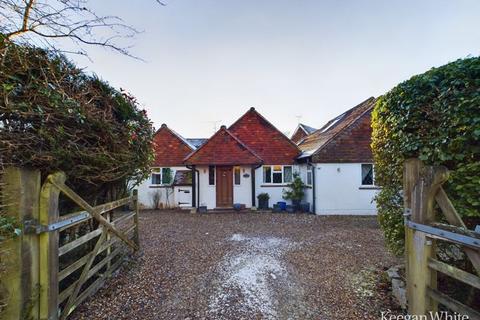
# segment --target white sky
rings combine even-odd
[[[144,106],[157,128],[164,122],[185,137],[210,137],[213,132],[214,121],[228,125],[253,106],[282,131],[292,133],[298,122],[296,115],[301,117],[301,122],[319,128],[328,120],[371,96],[379,96],[403,80],[436,66],[480,52],[480,1],[444,0],[391,1],[357,0],[305,1],[263,0],[169,0],[166,7],[158,5],[152,0],[103,0],[94,4],[100,14],[117,15],[144,32],[137,37],[131,52],[147,61],[142,62],[99,48],[90,49],[89,54],[93,62],[77,56],[71,57],[81,66],[107,80],[115,87],[121,87],[133,93]]]

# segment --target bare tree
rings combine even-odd
[[[79,45],[79,51],[74,53],[86,54],[81,45],[90,45],[106,47],[125,55],[132,56],[129,52],[129,46],[122,45],[120,40],[134,37],[139,31],[124,22],[119,16],[98,16],[89,5],[89,0],[0,0],[0,48],[13,41],[31,41],[39,40],[50,46],[53,39],[68,39]],[[156,0],[160,5],[165,5],[162,1]]]

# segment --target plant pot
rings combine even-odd
[[[295,211],[299,211],[300,210],[300,206],[301,200],[292,200],[292,206]]]
[[[277,204],[279,207],[281,211],[285,211],[286,210],[286,206],[287,206],[286,202],[280,201],[278,202],[277,203]]]
[[[263,210],[267,210],[269,207],[269,200],[267,199],[259,199],[259,209]]]
[[[207,213],[207,206],[199,206],[197,212],[200,213]]]

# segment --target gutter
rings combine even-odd
[[[307,158],[307,166],[311,167],[312,169],[312,208],[313,214],[316,214],[316,188],[315,171],[315,167]]]

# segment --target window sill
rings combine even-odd
[[[359,190],[380,190],[381,188],[382,187],[374,186],[361,186],[360,185]]]
[[[172,185],[150,185],[149,188],[168,188],[173,187]]]
[[[264,185],[260,185],[260,187],[286,187],[289,185],[287,184],[262,184]]]

